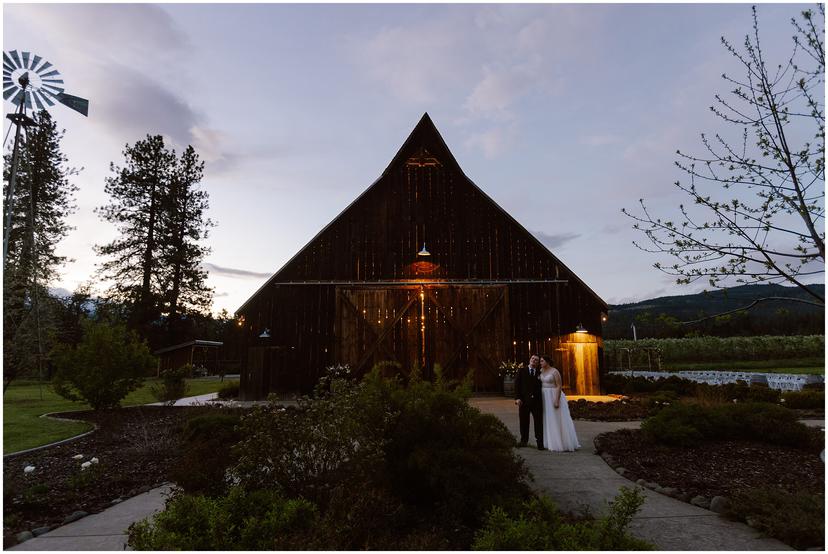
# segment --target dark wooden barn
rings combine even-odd
[[[275,391],[309,391],[327,366],[337,363],[349,364],[357,376],[369,370],[377,362],[392,360],[407,368],[417,364],[428,378],[438,363],[452,379],[474,370],[474,387],[481,391],[497,391],[502,387],[497,368],[502,361],[527,359],[530,352],[553,353],[570,394],[598,394],[602,354],[601,327],[608,305],[531,234],[480,189],[464,173],[426,113],[380,177],[277,272],[237,311],[244,342],[241,381],[242,398],[255,400]],[[566,206],[547,206],[551,218]]]

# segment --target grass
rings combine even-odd
[[[71,422],[57,421],[39,416],[46,413],[87,410],[89,406],[85,403],[66,400],[55,393],[47,383],[42,386],[43,399],[37,382],[29,381],[20,381],[11,383],[4,396],[3,403],[3,450],[5,454],[46,444],[77,435],[92,428],[90,424],[79,422]],[[228,381],[201,379],[188,379],[188,397],[215,392]],[[122,403],[123,407],[156,402],[148,387],[158,379],[147,379],[142,387],[129,394]]]
[[[813,374],[818,375],[825,373],[825,364],[823,358],[800,358],[798,359],[772,360],[742,361],[691,363],[678,363],[664,364],[665,370],[707,371],[712,370],[730,370],[751,371],[771,373]]]

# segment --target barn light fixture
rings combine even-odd
[[[426,246],[424,242],[422,250],[418,252],[417,256],[428,257],[426,256],[431,256],[430,252],[426,249]]]
[[[259,335],[259,338],[270,338],[271,336],[269,328],[265,328],[263,332]]]
[[[583,334],[588,333],[588,330],[586,328],[585,329],[581,323],[579,323],[575,331],[577,333]]]

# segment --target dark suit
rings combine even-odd
[[[527,443],[529,433],[529,419],[531,413],[534,423],[535,438],[541,445],[543,440],[543,407],[541,387],[541,382],[539,378],[540,368],[534,368],[534,377],[530,373],[530,369],[527,365],[518,371],[515,380],[515,400],[521,400],[519,412],[521,443]]]

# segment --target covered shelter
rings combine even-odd
[[[221,373],[219,353],[224,342],[203,340],[193,340],[157,350],[153,353],[159,358],[158,365],[158,374],[165,370],[176,369],[189,364],[195,369],[200,370],[207,374],[216,374]]]
[[[381,361],[395,361],[405,369],[418,366],[427,379],[432,376],[437,363],[448,378],[461,378],[471,370],[476,391],[500,391],[499,363],[509,360],[525,361],[532,352],[553,354],[569,394],[598,394],[602,354],[601,326],[608,305],[530,233],[465,175],[429,117],[424,115],[380,177],[294,256],[237,310],[242,339],[241,397],[255,400],[277,391],[310,391],[328,365],[349,364],[357,377]],[[569,208],[560,205],[547,208],[551,216]]]

